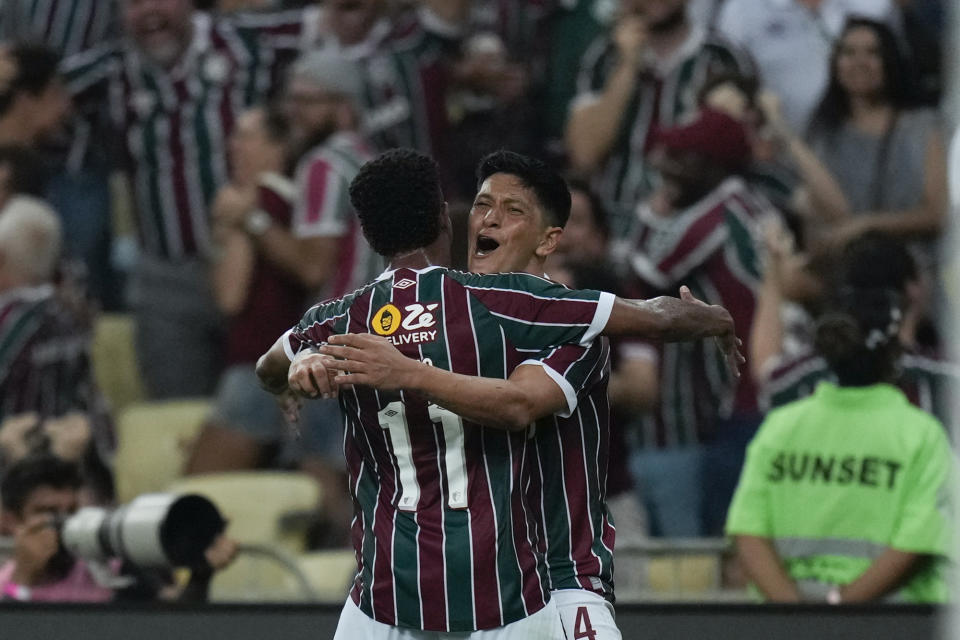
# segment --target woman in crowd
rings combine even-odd
[[[932,110],[911,108],[912,95],[894,34],[882,23],[859,18],[849,20],[834,50],[829,85],[811,121],[808,136],[812,148],[836,179],[846,199],[847,209],[838,226],[830,229],[829,236],[839,244],[870,230],[884,231],[908,239],[934,238],[941,232],[946,213],[946,177],[943,133]]]
[[[942,602],[948,597],[943,561],[951,550],[950,508],[954,471],[950,447],[943,427],[934,417],[910,405],[904,394],[888,382],[895,378],[901,348],[898,336],[902,314],[897,295],[887,290],[868,289],[848,292],[818,322],[815,345],[838,379],[838,385],[822,381],[813,395],[771,412],[748,448],[747,460],[727,519],[727,533],[735,537],[739,557],[749,576],[764,598],[778,603],[825,599],[828,603],[898,600],[914,602]]]

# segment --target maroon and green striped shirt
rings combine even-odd
[[[539,364],[563,390],[568,402],[568,411],[538,421],[535,426],[532,480],[526,496],[536,520],[541,553],[545,554],[549,589],[585,589],[609,598],[613,597],[613,554],[615,534],[612,519],[606,504],[606,491],[610,438],[610,412],[607,392],[610,370],[610,351],[608,339],[595,340],[590,346],[566,345],[548,350],[523,364]]]
[[[304,25],[311,14],[300,11],[260,13],[214,18],[202,13],[195,14],[193,39],[181,60],[172,70],[159,69],[126,40],[110,41],[64,60],[63,69],[69,88],[81,104],[107,104],[125,167],[131,175],[142,245],[149,254],[172,261],[210,253],[209,206],[218,188],[226,183],[228,175],[227,142],[240,112],[264,100],[275,85],[279,68],[305,43]]]
[[[359,571],[350,596],[367,615],[387,625],[435,631],[466,631],[496,628],[523,618],[541,609],[549,599],[543,558],[537,551],[537,531],[523,492],[531,477],[528,434],[481,427],[412,394],[356,387],[339,398],[345,417],[344,449],[355,507],[353,538]],[[389,272],[354,294],[313,307],[283,341],[291,358],[303,347],[323,344],[333,333],[373,333],[388,336],[403,354],[457,373],[503,379],[531,353],[566,343],[589,345],[607,323],[614,296],[597,292],[573,291],[544,279],[524,274],[476,275],[435,267],[422,270],[401,269]]]
[[[750,336],[761,268],[757,254],[759,222],[767,216],[778,215],[766,199],[752,190],[739,177],[731,177],[691,207],[671,217],[660,217],[643,207],[639,210],[630,266],[645,293],[660,292],[675,295],[681,285],[688,285],[694,295],[710,304],[722,305],[732,313],[738,335]],[[713,418],[729,418],[737,413],[751,415],[757,412],[756,388],[750,375],[735,379],[729,374],[722,355],[711,340],[691,343],[664,344],[660,350],[661,394],[659,408],[643,417],[644,446],[671,446],[692,444],[711,431]]]

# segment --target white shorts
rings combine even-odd
[[[566,640],[621,640],[622,636],[615,623],[615,614],[613,605],[598,594],[580,589],[551,590],[551,604],[555,603],[561,620]]]
[[[374,620],[361,611],[351,598],[348,598],[340,617],[336,633],[333,640],[438,640],[445,639],[468,640],[564,640],[564,635],[559,616],[553,601],[549,602],[546,607],[528,617],[498,628],[471,632],[437,632],[393,627]]]

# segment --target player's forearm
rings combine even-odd
[[[275,394],[283,393],[288,387],[287,382],[290,362],[284,350],[283,341],[287,337],[281,336],[268,351],[259,358],[256,367],[256,373],[263,388]]]
[[[704,338],[730,335],[734,334],[734,323],[729,313],[721,306],[699,304],[668,296],[663,296],[646,300],[628,300],[617,298],[608,321],[602,333],[608,336],[630,336],[665,342],[675,342],[696,340]]]
[[[873,561],[869,568],[854,581],[840,588],[842,602],[854,603],[875,601],[893,591],[908,577],[919,561],[927,556],[892,549],[888,549]]]
[[[775,602],[797,603],[801,601],[801,595],[796,585],[787,572],[770,539],[754,536],[739,535],[735,537],[736,546],[740,560],[751,580],[763,594],[768,601]]]
[[[507,380],[477,377],[458,374],[430,366],[421,364],[416,374],[410,377],[411,384],[405,387],[424,396],[429,400],[469,421],[489,427],[511,430],[522,430],[537,418],[528,394]]]

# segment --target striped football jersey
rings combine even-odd
[[[564,391],[568,404],[567,412],[539,420],[536,424],[533,445],[532,480],[526,496],[536,521],[541,552],[545,555],[549,589],[585,589],[613,599],[613,555],[615,532],[611,516],[606,504],[606,491],[610,438],[610,411],[607,393],[610,370],[610,343],[604,338],[594,341],[589,347],[567,345],[551,349],[523,364],[540,364]]]
[[[352,536],[359,566],[351,598],[369,616],[387,625],[434,631],[466,631],[495,628],[526,617],[544,607],[549,597],[542,556],[538,555],[535,526],[523,495],[531,474],[528,434],[481,427],[408,392],[385,392],[359,386],[339,397],[345,417],[344,449],[355,508]],[[323,344],[333,333],[372,333],[387,337],[405,355],[460,374],[504,379],[526,358],[523,354],[566,343],[588,346],[605,325],[615,299],[608,293],[572,291],[542,278],[523,274],[475,275],[434,267],[422,270],[401,269],[387,273],[352,295],[313,307],[283,341],[291,359],[301,348]]]

